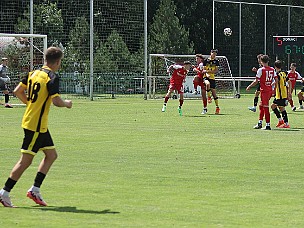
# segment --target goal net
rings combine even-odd
[[[47,48],[47,35],[31,34],[14,34],[0,33],[0,59],[4,57],[8,58],[8,70],[7,75],[10,79],[7,84],[9,89],[10,95],[14,95],[12,93],[14,89],[19,83],[21,78],[25,76],[28,72],[34,69],[40,68],[43,64],[44,60],[44,53]],[[10,102],[14,103],[18,103],[18,99],[14,99]],[[4,97],[0,96],[0,103],[3,103],[3,98]],[[10,97],[13,98],[13,96]]]
[[[173,64],[182,62],[186,61],[190,61],[192,65],[196,65],[196,59],[195,55],[181,55],[159,54],[149,54],[149,67],[148,86],[149,98],[161,98],[166,92],[168,88],[170,76],[167,72],[168,67]],[[218,72],[215,77],[216,83],[217,95],[221,98],[231,98],[238,97],[237,94],[234,77],[233,79],[228,60],[225,56],[218,56],[215,58],[219,60],[219,68]],[[198,94],[193,94],[194,91],[193,80],[196,75],[196,73],[190,70],[187,75],[186,80],[184,84],[184,98],[201,98],[201,89],[202,88],[198,87]],[[211,55],[203,55],[204,59],[206,59]]]

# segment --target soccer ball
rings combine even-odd
[[[232,35],[232,31],[231,28],[228,27],[224,29],[224,35],[227,36],[231,36]]]

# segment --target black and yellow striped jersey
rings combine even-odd
[[[204,68],[205,70],[209,70],[213,71],[217,69],[219,65],[219,61],[217,59],[213,59],[209,58],[205,60],[204,63]],[[215,74],[213,73],[208,73],[206,74],[210,76],[208,76],[209,78],[210,79],[215,79]]]
[[[48,115],[53,96],[54,97],[59,96],[59,79],[58,75],[51,71],[52,70],[44,65],[42,68],[29,73],[20,83],[22,87],[26,88],[27,92],[27,107],[24,114],[22,122],[22,127],[29,130],[37,132],[46,132],[48,128]]]
[[[288,97],[287,83],[289,80],[287,72],[283,71],[278,71],[280,72],[277,72],[278,83],[276,87],[276,94],[275,98],[278,99],[287,99]]]

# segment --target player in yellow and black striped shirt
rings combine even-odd
[[[210,55],[210,57],[204,61],[204,71],[203,71],[205,74],[204,81],[205,79],[206,88],[208,96],[208,102],[211,103],[211,92],[214,99],[216,106],[216,110],[215,114],[219,114],[220,110],[218,103],[218,98],[216,92],[216,87],[215,76],[218,71],[219,63],[218,59],[216,59],[216,54],[217,56],[218,50],[216,49],[212,49]]]
[[[275,94],[275,98],[271,107],[279,121],[276,127],[281,128],[290,128],[290,126],[288,122],[288,116],[285,108],[288,104],[288,100],[291,96],[291,90],[287,88],[291,88],[291,83],[288,77],[288,73],[287,72],[282,70],[282,63],[280,60],[276,60],[275,63],[275,68],[278,80],[277,82]],[[279,107],[279,111],[278,109],[277,107]]]
[[[60,68],[63,52],[58,47],[49,47],[45,54],[45,65],[40,69],[30,73],[27,77],[23,79],[14,91],[15,94],[27,107],[23,117],[22,124],[24,131],[24,137],[21,149],[22,154],[20,160],[17,162],[5,184],[4,188],[0,190],[0,202],[6,207],[14,207],[10,200],[9,193],[24,172],[31,164],[36,153],[41,149],[45,155],[39,166],[37,174],[34,180],[34,185],[27,191],[27,196],[37,204],[43,206],[47,206],[40,193],[40,187],[45,177],[53,163],[57,157],[57,153],[54,146],[52,138],[48,130],[48,115],[51,103],[58,107],[63,107],[72,108],[72,100],[61,100],[59,93],[59,76],[55,73]]]

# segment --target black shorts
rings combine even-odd
[[[0,90],[3,91],[8,90],[7,84],[2,80],[0,78]]]
[[[277,106],[284,107],[288,105],[288,100],[286,98],[282,99],[277,99],[275,98],[273,102],[273,103],[277,105]]]
[[[210,84],[210,88],[213,89],[217,88],[216,87],[216,84],[215,79],[204,78],[204,80],[208,80]]]
[[[50,131],[48,131],[44,133],[36,132],[25,129],[24,130],[24,136],[23,143],[21,148],[21,152],[24,153],[26,153],[34,155],[40,150],[53,149],[55,148],[54,145],[52,138],[49,132]]]

